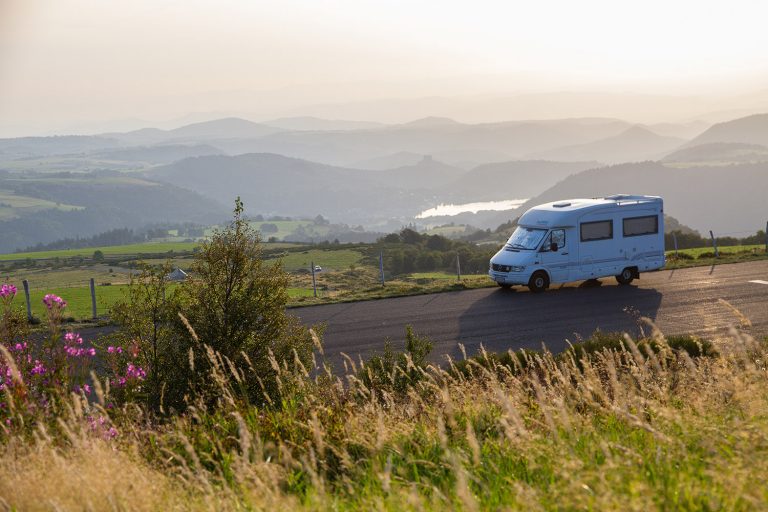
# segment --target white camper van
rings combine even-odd
[[[615,276],[619,283],[628,284],[642,272],[660,269],[665,263],[664,245],[663,202],[661,197],[634,195],[616,195],[603,198],[562,200],[533,207],[521,216],[516,229],[503,248],[490,259],[489,276],[501,286],[526,285],[534,292],[543,291],[551,284]]]

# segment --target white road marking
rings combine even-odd
[[[762,280],[751,280],[748,282],[752,283],[768,285],[768,281]]]

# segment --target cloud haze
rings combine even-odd
[[[426,98],[450,98],[445,115],[463,116],[468,121],[493,120],[493,98],[515,98],[522,94],[570,91],[612,93],[607,103],[621,104],[621,94],[629,92],[667,99],[657,103],[661,120],[668,105],[679,105],[673,115],[682,118],[705,113],[716,106],[735,109],[768,106],[768,66],[765,62],[768,34],[764,27],[768,3],[740,1],[714,3],[694,1],[626,3],[613,1],[553,2],[479,1],[475,2],[332,0],[320,2],[289,0],[278,1],[184,0],[113,2],[101,0],[0,0],[0,135],[42,133],[106,121],[138,119],[158,122],[197,112],[216,112],[260,118],[292,114],[322,114],[390,121],[410,119],[434,110]],[[511,108],[498,114],[558,116],[557,111]],[[564,97],[561,115],[578,115],[580,96]],[[593,115],[634,114],[605,108],[596,110]],[[658,113],[644,104],[636,113],[651,118]]]

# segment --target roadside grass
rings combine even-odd
[[[309,371],[286,362],[272,366],[283,384],[279,402],[258,407],[239,400],[239,381],[221,368],[211,382],[222,400],[215,408],[199,407],[165,422],[144,415],[138,403],[110,413],[100,402],[73,395],[69,414],[57,419],[59,438],[43,424],[36,427],[40,433],[27,439],[17,435],[0,448],[0,494],[10,510],[38,509],[40,503],[55,503],[58,510],[80,510],[85,502],[94,509],[169,510],[513,510],[681,510],[762,510],[768,499],[768,376],[764,369],[768,343],[735,331],[704,357],[675,346],[659,333],[648,339],[632,339],[619,333],[599,333],[560,356],[542,350],[482,355],[442,366],[399,367],[383,379],[364,384],[366,367],[331,377],[323,371],[321,354]],[[107,414],[118,435],[106,440],[89,426],[89,416]]]
[[[678,257],[675,257],[675,251],[666,251],[666,264],[665,269],[670,269],[685,268],[699,266],[706,266],[753,261],[768,259],[764,245],[747,245],[745,246],[727,246],[718,248],[719,254],[719,258],[715,258],[714,248],[702,248],[686,249],[678,251]]]

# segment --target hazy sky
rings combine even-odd
[[[40,133],[122,119],[168,120],[199,112],[238,113],[252,118],[318,112],[307,106],[391,98],[513,96],[520,93],[562,91],[626,92],[721,97],[768,91],[768,2],[735,0],[712,2],[698,0],[594,1],[454,1],[284,0],[0,0],[0,135]],[[366,110],[339,109],[338,113],[365,116]]]

